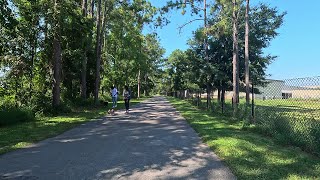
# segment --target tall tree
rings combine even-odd
[[[207,109],[209,109],[211,103],[210,102],[211,92],[210,77],[212,73],[211,70],[209,62],[208,49],[208,36],[207,31],[208,33],[207,20],[207,9],[208,3],[207,5],[207,0],[183,0],[185,1],[180,0],[176,0],[174,1],[172,0],[168,2],[167,1],[167,5],[161,9],[165,12],[168,12],[169,8],[170,9],[178,8],[177,9],[183,8],[182,14],[185,14],[185,8],[187,4],[190,5],[191,9],[191,15],[193,15],[197,14],[201,11],[203,11],[203,19],[202,17],[194,19],[186,23],[179,27],[179,29],[181,29],[188,24],[198,20],[203,20],[204,22],[204,27],[203,29],[204,33],[203,40],[203,44],[204,58],[205,69],[206,75],[206,82],[207,102]],[[197,5],[201,4],[199,3],[203,3],[203,8]]]
[[[234,116],[236,116],[237,110],[238,112],[239,97],[239,60],[238,37],[238,20],[240,8],[237,0],[232,0],[233,8],[232,14],[233,30],[233,99],[232,99],[234,111]]]
[[[60,25],[61,17],[61,8],[60,10],[61,5],[59,0],[55,0],[54,3],[54,18],[53,16],[54,22],[54,30],[53,49],[53,92],[52,90],[53,96],[53,101],[52,103],[54,107],[56,107],[60,105],[60,92],[61,72],[61,58],[62,60],[61,51],[61,43],[60,39],[61,33]]]
[[[97,21],[96,42],[96,71],[95,82],[94,99],[95,103],[98,104],[99,102],[99,95],[100,83],[100,79],[101,61],[101,34],[100,30],[101,24],[101,0],[98,0],[97,9]]]
[[[250,94],[249,71],[249,12],[250,8],[249,3],[250,5],[250,0],[246,0],[246,5],[245,22],[245,75],[246,93],[246,104],[249,105],[250,103]]]
[[[86,75],[87,69],[87,51],[88,47],[87,42],[87,38],[83,38],[85,39],[84,46],[84,50],[82,59],[81,80],[81,97],[84,99],[86,99],[87,93],[87,82],[86,84],[87,78],[87,73]],[[82,15],[85,19],[87,16],[87,0],[83,0],[82,3]]]
[[[91,0],[90,3],[90,13],[92,19],[94,16],[94,10],[95,0]],[[101,3],[101,2],[100,1],[100,3]]]
[[[209,109],[211,103],[210,98],[211,97],[210,95],[211,91],[210,86],[210,74],[213,72],[210,72],[209,60],[208,51],[208,38],[207,31],[208,33],[207,26],[207,5],[206,0],[204,0],[204,9],[203,7],[204,15],[204,27],[205,35],[204,40],[205,56],[206,64],[207,72],[206,70],[207,76],[207,80],[206,84],[207,88],[207,109]]]

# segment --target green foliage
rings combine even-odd
[[[214,90],[219,90],[219,92],[231,90],[233,87],[233,43],[232,34],[233,30],[232,13],[234,9],[231,1],[220,0],[211,6],[212,10],[208,20],[208,29],[200,28],[194,33],[194,37],[189,42],[190,48],[184,52],[178,50],[173,52],[169,58],[164,79],[165,85],[162,86],[162,91],[171,93],[183,90],[196,90],[201,89],[201,91]],[[285,13],[281,13],[275,8],[268,7],[268,5],[260,4],[251,8],[250,21],[251,30],[249,35],[250,47],[249,46],[250,66],[249,70],[250,77],[250,81],[257,85],[265,84],[266,72],[267,67],[276,59],[277,56],[265,55],[262,50],[270,45],[270,41],[278,35],[277,30],[282,24]],[[238,20],[239,26],[239,69],[239,74],[240,82],[245,82],[245,56],[243,39],[245,35],[245,7],[242,1],[238,1],[238,7],[235,7],[239,14]],[[238,115],[237,117],[248,119],[248,107],[239,107],[243,113]],[[208,63],[206,60],[206,54],[204,48],[204,38],[208,38],[209,49],[208,52]],[[167,7],[181,8],[179,4],[183,1],[176,1],[176,4],[171,0]],[[188,3],[195,3],[191,1],[185,1]],[[240,89],[245,87],[240,84]]]
[[[57,115],[61,114],[68,113],[72,112],[72,108],[70,104],[71,103],[62,103],[58,106],[54,107],[53,106],[50,112],[49,113],[53,115]]]
[[[77,98],[76,98],[69,102],[71,105],[72,103],[72,107],[91,107],[95,105],[94,99],[92,98],[82,99],[84,98],[79,97]],[[102,95],[101,99],[104,99]]]
[[[95,88],[96,60],[96,40],[97,34],[96,25],[97,7],[92,10],[89,2],[86,15],[83,10],[81,2],[72,0],[53,3],[53,1],[12,1],[0,0],[0,70],[5,72],[0,83],[0,94],[1,102],[7,107],[19,109],[26,107],[32,107],[32,111],[38,114],[48,114],[55,115],[68,112],[79,106],[93,106],[92,99]],[[154,34],[143,35],[142,31],[145,24],[152,25],[156,9],[151,3],[145,0],[139,1],[126,1],[122,2],[111,0],[102,2],[102,11],[101,34],[102,59],[101,68],[101,89],[99,89],[103,101],[109,100],[106,95],[111,85],[117,85],[121,93],[124,85],[129,85],[136,94],[138,72],[141,71],[141,90],[149,94],[161,78],[157,74],[160,68],[161,58],[164,53],[164,49],[160,46],[158,37]],[[54,44],[53,43],[54,37],[60,41],[62,51],[60,97],[62,104],[53,108],[52,86],[54,81],[53,76],[53,71],[55,64],[53,57]],[[86,98],[80,96],[81,92],[81,80],[84,63],[86,67]],[[94,1],[95,8],[98,3]]]
[[[26,122],[32,121],[35,120],[35,114],[31,108],[27,107],[20,108],[8,107],[1,107],[0,110],[0,127],[3,126],[12,125],[17,123]]]

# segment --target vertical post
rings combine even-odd
[[[255,125],[255,118],[254,105],[254,84],[252,81],[252,105],[251,103],[252,109],[252,113],[251,111],[252,115],[252,120]]]

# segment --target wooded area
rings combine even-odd
[[[207,101],[207,109],[210,105],[210,92],[217,89],[220,95],[218,101],[224,101],[224,94],[226,90],[233,90],[233,102],[235,115],[239,101],[239,90],[250,91],[250,83],[262,84],[266,76],[265,71],[268,65],[274,60],[275,56],[265,55],[262,50],[270,45],[270,41],[277,36],[276,30],[282,25],[284,13],[279,13],[277,9],[261,4],[250,8],[249,0],[245,1],[241,0],[226,1],[222,0],[210,1],[203,0],[191,1],[168,1],[166,6],[159,8],[154,7],[148,0],[99,0],[67,1],[53,0],[49,1],[27,0],[1,0],[1,7],[0,68],[2,72],[0,88],[0,106],[2,112],[25,110],[29,112],[53,113],[67,111],[69,106],[91,105],[108,100],[110,86],[115,85],[121,91],[126,84],[131,88],[134,96],[138,97],[152,93],[169,92],[186,89],[205,89],[209,95]],[[151,26],[155,29],[169,22],[165,15],[171,11],[179,9],[183,13],[190,13],[204,21],[204,26],[196,31],[193,38],[189,42],[190,47],[187,51],[175,50],[167,60],[163,56],[165,51],[161,46],[155,32],[147,34],[143,33],[144,27]],[[247,94],[247,104],[249,99]]]
[[[263,85],[267,76],[266,69],[270,63],[276,59],[276,56],[264,53],[263,49],[269,46],[271,41],[278,35],[277,30],[282,24],[285,13],[280,13],[276,8],[272,8],[264,4],[260,4],[250,7],[249,0],[243,1],[239,0],[227,1],[222,0],[216,1],[212,4],[200,0],[198,1],[170,1],[164,11],[167,12],[173,9],[182,9],[184,13],[189,13],[184,11],[188,5],[191,5],[191,14],[203,14],[205,23],[204,27],[199,29],[194,33],[194,37],[189,42],[190,48],[185,51],[177,50],[170,55],[166,70],[163,86],[166,92],[174,92],[184,90],[200,91],[205,91],[207,95],[207,110],[211,106],[210,93],[216,90],[218,91],[218,102],[224,104],[226,91],[233,91],[233,101],[234,117],[237,114],[239,102],[239,91],[246,92],[246,104],[249,105],[250,101],[249,95],[253,85]],[[208,16],[206,13],[206,8],[210,8],[211,12]],[[201,8],[202,3],[205,8]]]
[[[278,35],[278,30],[282,26],[286,12],[281,12],[275,7],[262,3],[251,4],[249,0],[57,0],[0,0],[0,154],[26,147],[45,139],[56,136],[72,128],[93,120],[94,130],[80,126],[82,131],[75,132],[85,138],[62,140],[68,147],[80,144],[90,148],[78,151],[73,157],[87,155],[86,150],[107,147],[118,140],[119,131],[134,132],[134,139],[130,134],[122,133],[129,142],[126,153],[133,155],[139,161],[141,154],[145,156],[146,148],[161,146],[168,141],[173,143],[171,136],[176,136],[197,146],[192,136],[180,134],[185,129],[177,119],[181,119],[180,114],[193,127],[202,142],[206,143],[226,164],[239,179],[315,179],[319,178],[320,137],[320,116],[319,91],[320,77],[292,79],[285,81],[267,79],[267,67],[278,58],[273,54],[266,54],[265,50]],[[202,26],[194,31],[186,50],[176,49],[167,58],[156,30],[170,23],[169,14],[174,11],[194,18],[182,23],[176,28],[180,30],[196,21],[200,21]],[[163,172],[176,159],[183,164],[186,160],[170,146],[168,151],[160,149],[159,153],[167,157],[163,162],[153,158],[149,161],[158,161],[154,165]],[[105,114],[108,110],[107,103],[111,101],[110,86],[116,86],[120,97],[115,118]],[[119,164],[121,170],[131,167],[131,164],[138,164],[139,168],[133,168],[122,176],[147,173],[155,168],[131,162]],[[130,107],[135,108],[131,114],[121,114],[125,106],[122,100],[122,90],[129,85],[131,93]],[[176,146],[177,152],[194,158],[196,148],[185,148],[181,143]],[[130,142],[137,141],[144,145],[139,149],[143,153],[133,153]],[[144,101],[146,96],[156,94],[172,95],[183,99],[157,97]],[[180,178],[184,177],[179,169],[174,169],[167,174],[172,178],[176,171]],[[205,171],[197,166],[197,171],[190,171],[194,178]],[[33,172],[29,171],[9,172],[13,176]],[[111,169],[103,168],[94,170],[100,171],[98,177]],[[156,134],[147,139],[144,129],[148,132]],[[63,173],[56,173],[51,168],[49,172],[59,176]],[[98,144],[92,143],[91,139],[99,139]],[[75,169],[72,165],[72,169],[64,168],[69,173]],[[149,151],[150,157],[154,157],[153,149]],[[113,134],[109,129],[120,130]],[[157,134],[160,130],[167,136]],[[100,147],[101,139],[106,145]],[[110,173],[119,175],[120,171]],[[143,101],[142,107],[137,104]],[[138,136],[134,131],[141,132]]]
[[[1,0],[0,21],[0,66],[1,74],[0,95],[1,99],[0,103],[1,111],[9,111],[13,109],[26,109],[35,112],[51,113],[66,110],[68,105],[76,106],[88,104],[98,104],[100,100],[108,101],[110,87],[115,84],[121,92],[125,85],[129,85],[135,96],[140,96],[140,91],[147,95],[151,92],[159,80],[159,73],[163,55],[165,51],[160,45],[159,40],[156,33],[142,34],[143,26],[156,26],[154,20],[157,10],[150,2],[143,0],[132,1],[106,0],[83,0],[82,2],[70,0],[65,1],[57,0],[42,1],[34,0]]]

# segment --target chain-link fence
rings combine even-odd
[[[264,132],[283,142],[287,142],[320,155],[320,77],[313,77],[311,78],[303,78],[283,80],[268,80],[268,83],[264,86],[257,87],[259,93],[255,94],[255,106],[254,117],[257,127]]]
[[[250,119],[255,125],[255,129],[276,139],[277,140],[288,144],[297,146],[307,151],[320,155],[320,77],[314,77],[310,78],[303,78],[283,80],[267,80],[265,85],[255,86],[251,95],[250,106],[246,106],[245,93],[240,91],[240,101],[238,115],[236,116],[245,120]],[[210,110],[216,113],[223,113],[224,115],[231,116],[233,115],[232,99],[232,92],[224,89],[216,89],[210,93],[211,98],[210,105]],[[206,109],[207,105],[207,94],[205,90],[183,90],[169,94],[180,98],[187,99],[200,108]]]

